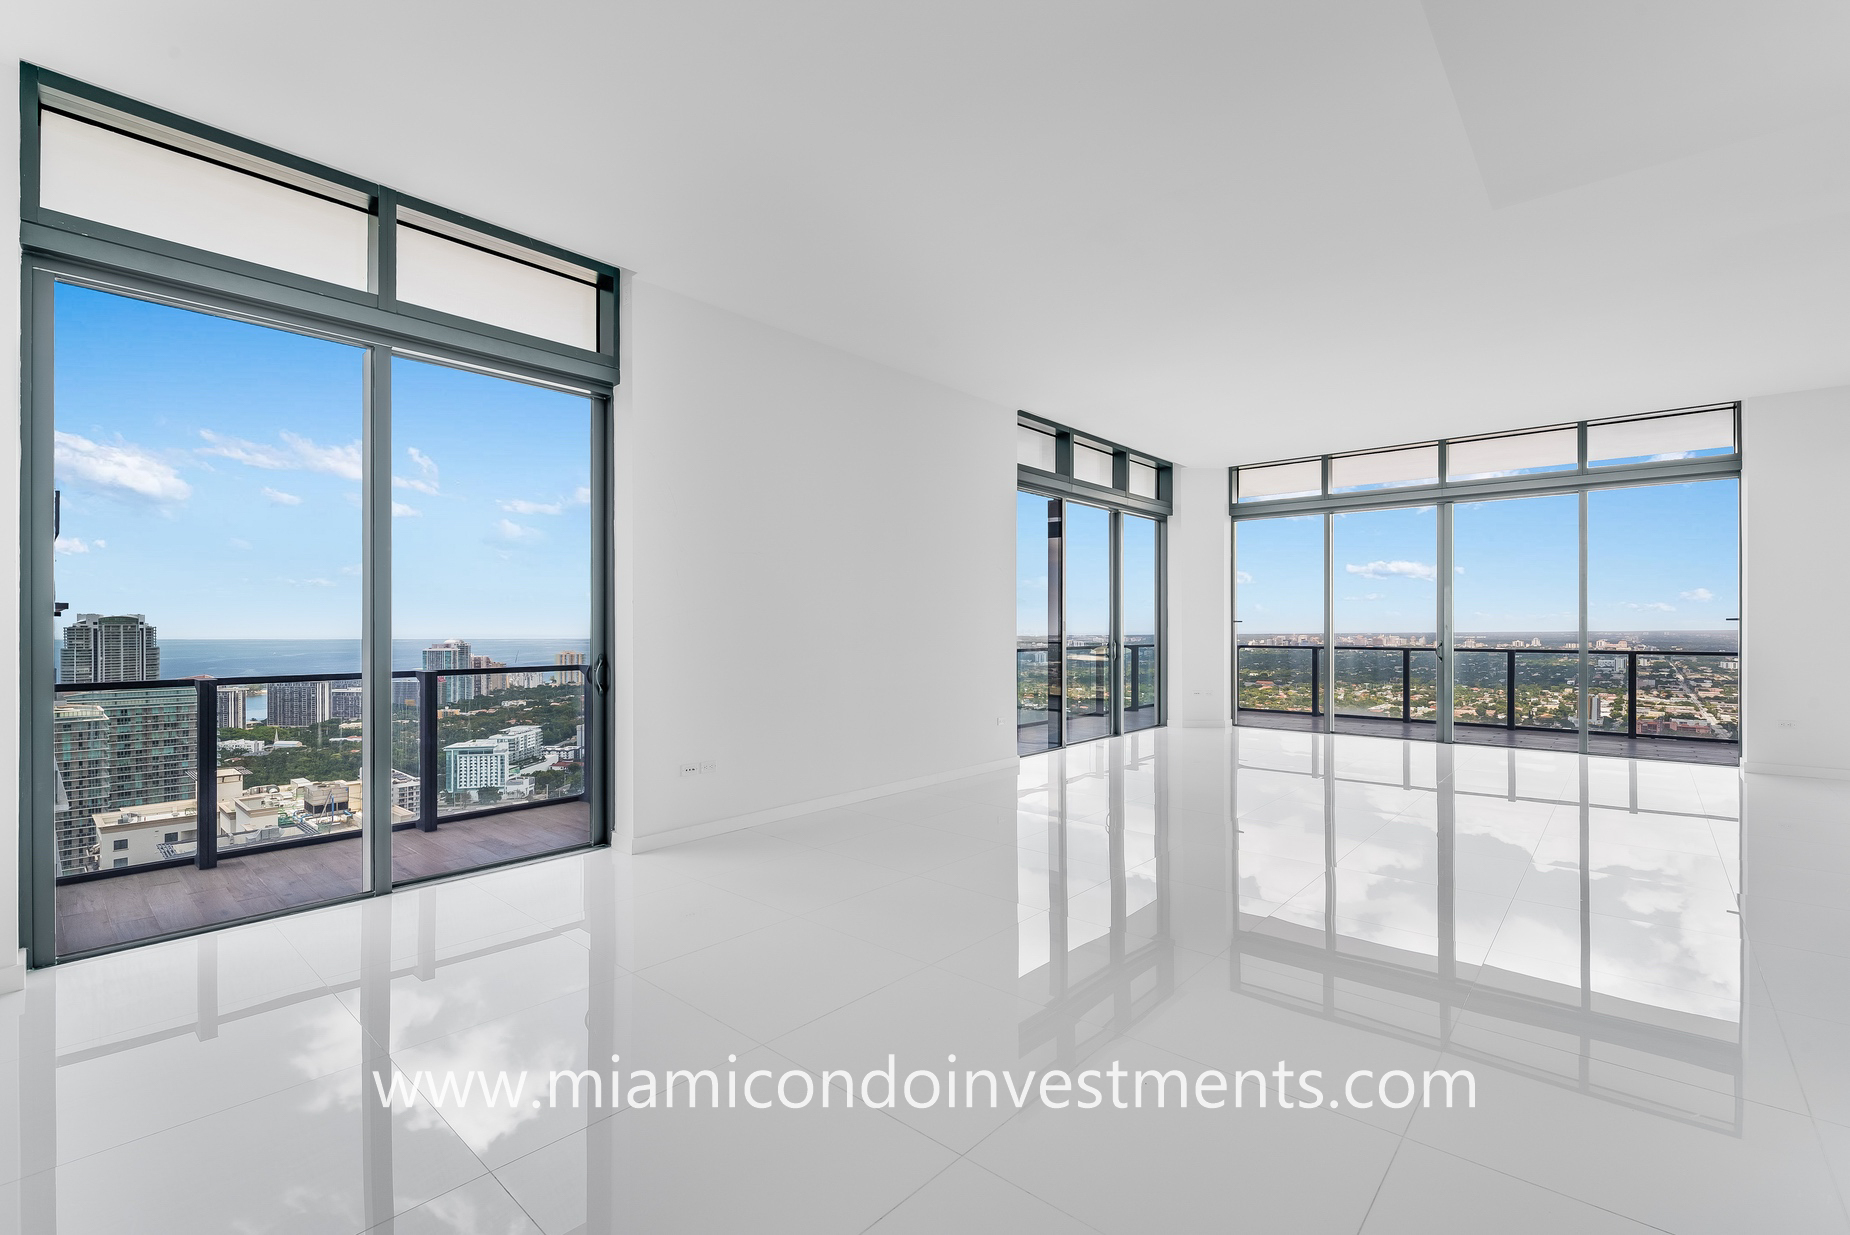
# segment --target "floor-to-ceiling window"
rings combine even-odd
[[[1235,469],[1236,719],[1245,723],[1728,762],[1739,756],[1738,410],[1725,405]]]
[[[602,835],[608,586],[607,400],[615,375],[615,270],[44,72],[28,69],[26,235],[29,399],[24,454],[26,596],[21,806],[30,844],[21,880],[33,964],[392,888],[395,884],[591,843]]]
[[[1587,494],[1588,552],[1587,602],[1589,643],[1592,650],[1591,728],[1602,734],[1734,744],[1740,739],[1738,510],[1739,480],[1725,479],[1602,490]]]
[[[1486,740],[1517,730],[1576,733],[1579,710],[1579,659],[1575,647],[1578,626],[1579,496],[1571,493],[1458,503],[1453,507],[1454,570],[1453,599],[1455,616],[1453,706],[1455,736],[1461,741]]]
[[[1017,428],[1018,484],[1016,520],[1016,715],[1018,752],[1026,754],[1163,724],[1164,521],[1168,512],[1168,465],[1048,423],[1024,420]]]
[[[1430,736],[1431,727],[1420,723],[1431,720],[1436,700],[1436,507],[1420,506],[1340,512],[1333,515],[1333,620],[1334,624],[1332,710],[1337,731],[1381,731],[1383,721],[1408,726],[1405,736]]]

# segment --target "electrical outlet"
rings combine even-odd
[[[1783,720],[1778,722],[1778,727],[1785,729],[1791,729],[1796,727],[1795,722],[1788,720]]]
[[[701,771],[701,765],[696,762],[687,762],[680,765],[680,775],[684,777],[696,775]]]
[[[698,774],[705,775],[713,774],[716,770],[716,762],[711,760],[701,761],[698,765]]]

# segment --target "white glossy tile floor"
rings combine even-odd
[[[1731,768],[1247,729],[1148,732],[1024,760],[1019,777],[978,777],[638,856],[576,855],[38,972],[0,1007],[0,1229],[40,1235],[140,1232],[990,1232],[1850,1232],[1850,785],[1740,776]],[[626,1103],[378,1100],[373,1076],[526,1073],[535,1094],[555,1069],[625,1071]],[[998,1104],[944,1104],[869,1108],[863,1078],[893,1058],[907,1072],[1005,1074]],[[1464,1070],[1474,1077],[1476,1106],[1388,1105],[1408,1078]],[[1079,1110],[1037,1078],[1118,1067],[1132,1074],[1114,1102]],[[630,1071],[713,1070],[695,1105],[645,1107]],[[1240,1108],[1178,1104],[1176,1079],[1253,1069]],[[834,1072],[807,1107],[710,1105],[730,1074],[764,1100]],[[1319,1071],[1319,1103],[1280,1067]]]

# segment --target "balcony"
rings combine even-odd
[[[363,891],[362,727],[356,673],[58,684],[53,728],[59,782],[56,814],[58,950],[61,957],[356,895]],[[586,845],[591,839],[585,728],[587,673],[583,668],[540,665],[394,672],[390,713],[392,882],[403,883]],[[266,716],[253,726],[243,712],[253,687],[264,690]]]
[[[1596,754],[1732,764],[1739,760],[1739,654],[1728,651],[1601,649],[1590,652],[1589,751]],[[1452,720],[1456,742],[1569,750],[1578,748],[1579,652],[1556,648],[1455,648]],[[1431,647],[1337,646],[1335,724],[1338,731],[1396,737],[1432,738],[1437,708],[1437,655]],[[1238,723],[1272,728],[1321,729],[1328,704],[1324,698],[1323,647],[1240,644],[1238,672]]]

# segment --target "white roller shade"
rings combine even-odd
[[[345,205],[51,111],[40,116],[40,203],[43,208],[364,291],[368,284],[368,214],[362,209]]]
[[[402,301],[593,351],[598,347],[597,290],[593,284],[548,271],[408,225],[397,228],[397,298]]]

